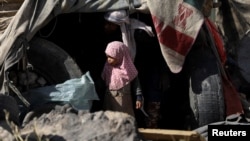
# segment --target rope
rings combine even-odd
[[[136,10],[133,3],[133,0],[126,0],[128,4],[129,8],[129,12],[132,12]]]
[[[17,93],[17,95],[22,102],[23,102],[26,107],[29,107],[30,105],[30,103],[25,99],[17,88],[10,82],[8,82],[8,86],[12,89],[13,93],[14,91],[16,95]]]

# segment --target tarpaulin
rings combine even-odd
[[[59,15],[59,14],[77,12],[101,12],[114,10],[127,9],[133,9],[137,6],[140,6],[140,0],[94,0],[96,1],[90,0],[25,0],[17,12],[4,32],[0,37],[0,62],[1,66],[0,79],[1,93],[6,93],[7,85],[7,81],[5,72],[12,66],[19,61],[23,54],[23,50],[26,49],[28,43],[37,32],[40,29],[44,26],[55,17]]]

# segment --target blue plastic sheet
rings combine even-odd
[[[27,91],[29,92],[23,96],[30,102],[31,106],[35,106],[44,104],[50,102],[58,102],[67,104],[68,103],[72,105],[74,109],[81,110],[90,110],[93,100],[99,100],[99,98],[95,89],[95,85],[94,82],[91,77],[89,72],[87,72],[79,78],[76,78],[68,80],[63,83],[49,86],[42,87],[34,89]]]

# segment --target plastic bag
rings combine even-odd
[[[50,102],[55,102],[68,103],[72,105],[74,109],[81,110],[90,110],[92,103],[93,100],[99,100],[99,98],[95,89],[95,85],[94,82],[91,77],[89,72],[87,72],[79,78],[76,78],[68,80],[63,83],[55,85],[48,86],[42,87],[35,89],[29,90],[27,94],[23,96],[30,102],[31,106],[35,106],[44,104]]]

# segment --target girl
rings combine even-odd
[[[127,113],[135,117],[133,109],[132,96],[131,92],[136,94],[136,99],[135,108],[139,110],[142,106],[142,102],[143,98],[142,95],[141,90],[137,76],[138,74],[136,67],[134,65],[130,55],[128,47],[123,43],[119,41],[111,41],[107,46],[105,51],[107,58],[102,74],[102,78],[103,78],[105,82],[107,87],[107,91],[104,98],[104,110],[109,110],[123,112]]]

